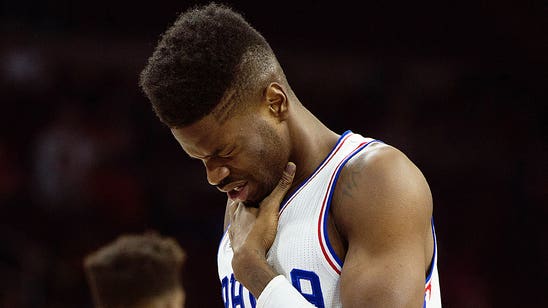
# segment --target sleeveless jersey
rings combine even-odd
[[[373,143],[378,141],[347,131],[340,138],[330,153],[311,175],[300,186],[291,196],[286,197],[280,208],[278,231],[274,242],[267,254],[267,260],[277,273],[284,275],[308,301],[318,307],[342,307],[340,296],[339,281],[343,263],[334,252],[327,234],[327,217],[338,176],[347,161]],[[256,300],[252,294],[235,279],[231,265],[233,254],[228,233],[224,233],[218,252],[218,271],[221,282],[224,307],[256,307]],[[442,307],[437,268],[437,248],[434,227],[432,222],[432,231],[434,239],[434,253],[425,283],[425,298],[423,307],[428,308]]]

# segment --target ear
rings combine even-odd
[[[272,82],[267,86],[265,90],[264,99],[265,103],[269,109],[269,113],[274,116],[281,120],[285,120],[288,116],[288,104],[289,104],[285,89],[282,85],[276,82]]]

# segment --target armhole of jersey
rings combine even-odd
[[[433,254],[431,262],[429,267],[427,273],[425,284],[426,285],[429,283],[432,277],[433,272],[435,265],[436,267],[437,259],[437,242],[434,224],[434,220],[432,216],[431,221],[431,227],[433,238]]]
[[[336,274],[340,275],[342,270],[343,262],[336,254],[329,240],[327,228],[327,219],[334,192],[340,173],[348,161],[353,157],[364,149],[369,145],[375,142],[381,142],[377,140],[371,140],[362,142],[340,162],[332,175],[322,206],[318,222],[318,237],[320,246],[323,254],[327,262]]]

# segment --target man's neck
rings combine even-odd
[[[334,147],[340,136],[332,131],[304,107],[300,106],[299,111],[292,124],[290,136],[292,143],[292,151],[290,160],[294,162],[297,168],[293,183],[288,195],[294,192],[297,187],[314,172]]]

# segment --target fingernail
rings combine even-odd
[[[290,174],[294,174],[296,169],[296,165],[292,162],[288,162],[288,163],[286,167],[285,171]]]

